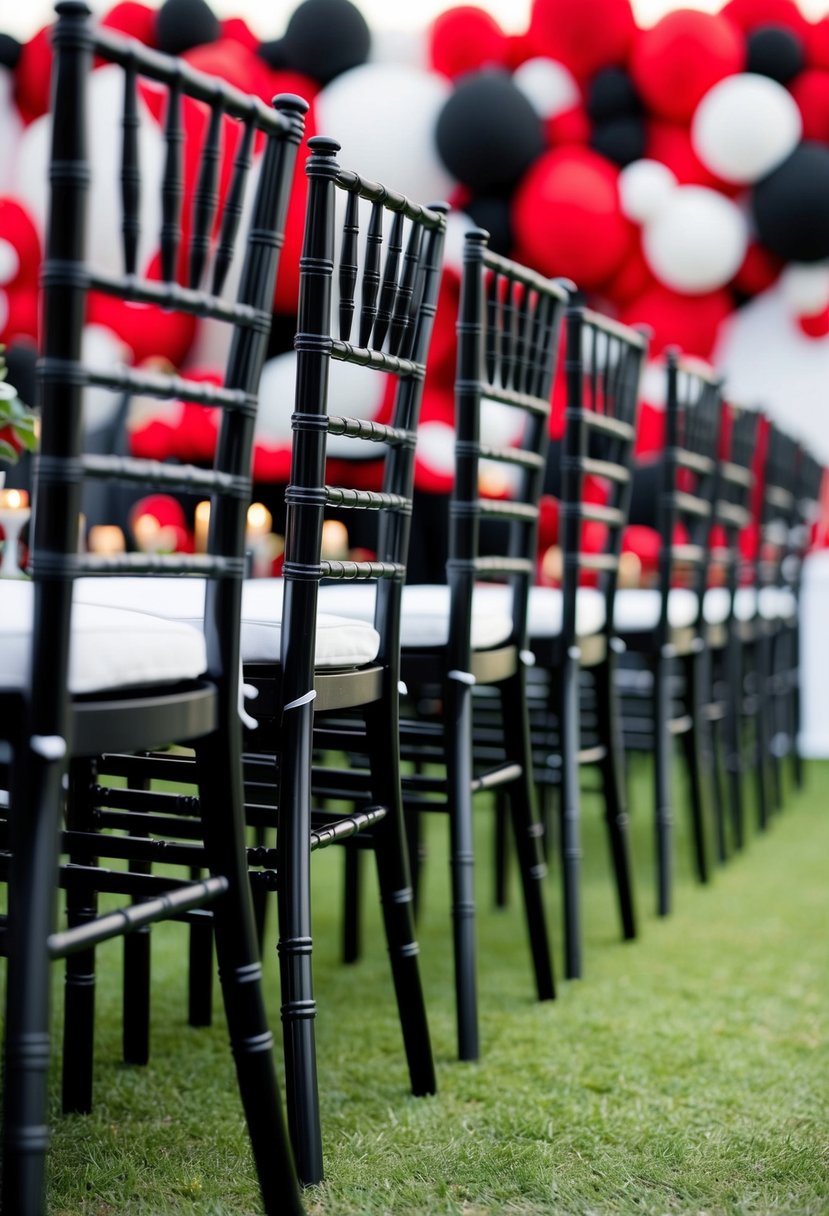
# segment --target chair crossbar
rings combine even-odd
[[[352,170],[340,168],[336,178],[337,185],[347,192],[356,194],[367,201],[382,203],[386,209],[403,214],[405,218],[419,222],[429,231],[434,231],[443,227],[444,220],[442,215],[429,207],[422,205],[386,186],[362,177]]]
[[[90,948],[110,939],[130,933],[179,913],[202,907],[216,900],[228,890],[228,880],[222,876],[216,876],[172,890],[164,895],[108,913],[83,924],[49,935],[47,945],[50,957],[55,960]]]
[[[199,491],[205,494],[215,493],[248,500],[250,493],[250,479],[189,465],[171,465],[159,461],[117,456],[91,454],[81,458],[85,475],[99,479],[113,478],[129,482],[146,483],[169,489],[177,489],[181,491]]]
[[[584,474],[608,480],[621,485],[627,485],[631,479],[631,471],[628,467],[608,461],[590,457],[576,457],[576,466]],[[563,466],[568,458],[564,457],[562,461]]]
[[[533,471],[543,469],[545,462],[544,457],[533,451],[524,451],[514,448],[496,448],[485,445],[480,445],[478,452],[481,460],[489,460],[504,463],[508,463],[518,467]]]
[[[477,793],[498,788],[503,785],[514,782],[519,779],[523,771],[521,765],[514,763],[505,763],[474,777],[471,782],[472,793]]]
[[[632,423],[588,409],[573,410],[568,407],[566,414],[568,421],[575,412],[578,421],[582,422],[588,429],[603,435],[630,443],[634,436],[635,429]]]
[[[687,515],[692,515],[703,520],[710,517],[712,508],[710,503],[692,494],[679,490],[674,490],[671,494],[671,501],[677,509]]]
[[[479,503],[479,512],[482,517],[497,519],[533,522],[538,518],[538,507],[533,504],[517,502],[507,500],[480,498]]]
[[[171,280],[160,281],[143,279],[135,275],[108,275],[96,270],[88,273],[88,285],[90,289],[128,301],[154,305],[167,309],[213,319],[264,333],[268,333],[272,322],[272,313],[243,304],[231,302],[203,291],[183,286]],[[51,274],[56,282],[60,281],[61,264],[51,263],[44,268],[44,277]]]
[[[423,377],[425,369],[423,365],[410,359],[365,347],[359,347],[340,339],[331,339],[330,356],[337,360],[396,374],[401,377],[408,376]],[[296,350],[302,349],[303,334],[296,334],[295,345]]]
[[[403,495],[366,490],[361,490],[343,487],[333,487],[325,486],[326,500],[329,506],[344,509],[393,510],[405,512],[411,511],[411,502],[409,498]]]
[[[203,847],[164,839],[157,839],[144,836],[94,836],[81,831],[65,831],[62,836],[63,849],[70,854],[88,852],[91,844],[109,859],[116,858],[124,860],[142,859],[160,863],[197,867],[205,865],[205,851]],[[147,830],[152,830],[154,825],[149,820],[145,823]]]
[[[412,441],[411,433],[401,428],[397,428],[372,421],[339,416],[328,416],[328,434],[394,445],[405,445]]]
[[[624,526],[626,518],[626,514],[621,508],[605,506],[601,504],[586,501],[577,503],[562,503],[560,507],[560,515],[588,521],[603,523],[611,527],[618,528]]]
[[[91,792],[91,804],[97,808],[113,808],[146,812],[152,811],[158,808],[170,815],[193,818],[200,814],[200,804],[197,796],[169,791],[161,791],[100,785],[96,785]],[[135,770],[143,778],[148,778],[153,774],[148,767],[142,773],[140,767]],[[193,772],[192,761],[188,761],[189,778],[192,782]],[[108,766],[104,766],[107,773],[113,772]]]
[[[80,363],[54,358],[45,358],[39,363],[44,383],[53,382],[57,384],[74,383],[119,392],[165,399],[177,399],[203,405],[238,411],[253,416],[256,408],[256,398],[240,389],[225,388],[205,383],[197,383],[180,376],[156,374],[124,368],[119,370],[87,369]]]
[[[101,576],[128,575],[169,575],[174,574],[233,579],[244,575],[244,559],[215,556],[207,554],[154,554],[136,553],[109,555],[89,553],[66,558],[60,567],[65,576],[76,576],[87,573]],[[58,567],[58,558],[50,561],[48,555],[42,554],[32,560],[30,567],[32,573],[46,575]]]
[[[703,476],[707,476],[711,474],[714,468],[714,460],[710,457],[687,448],[676,447],[666,449],[666,458],[674,461],[677,466],[691,471]]]
[[[543,417],[549,415],[550,409],[549,402],[533,395],[506,388],[487,382],[480,383],[481,395],[484,400],[513,407]],[[464,381],[456,380],[456,392],[460,392],[465,389],[478,387],[477,382],[469,386]]]
[[[110,61],[126,68],[134,65],[147,77],[169,86],[177,85],[190,96],[208,104],[215,104],[217,97],[221,97],[223,109],[229,116],[243,120],[252,118],[262,131],[278,131],[285,128],[285,121],[258,97],[243,93],[222,79],[210,77],[189,66],[185,60],[176,59],[173,66],[169,57],[131,39],[127,40],[100,27],[93,32],[92,42],[95,52]]]
[[[374,561],[335,561],[325,560],[320,563],[320,573],[322,578],[344,580],[404,579],[406,570],[405,565],[398,563]]]
[[[529,559],[516,558],[479,556],[472,561],[471,567],[477,575],[488,577],[493,577],[515,575],[533,576],[533,564]],[[464,563],[453,563],[460,566]]]

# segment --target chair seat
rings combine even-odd
[[[763,587],[759,591],[754,587],[742,587],[737,590],[734,600],[734,616],[740,622],[747,622],[752,620],[759,614],[762,619],[768,621],[789,620],[796,616],[797,610],[796,597],[790,589],[778,587]],[[706,620],[717,623],[726,619],[728,614],[729,594],[725,588],[711,588],[706,592],[704,604]],[[719,614],[716,621],[712,620],[713,614]]]
[[[563,621],[563,598],[560,588],[533,586],[530,591],[528,611],[528,632],[530,639],[556,638],[561,634]],[[606,619],[606,602],[603,594],[594,588],[578,588],[576,602],[576,632],[579,637],[591,637],[603,629]],[[502,586],[490,585],[480,589],[482,602],[489,610],[493,610],[500,604],[505,612],[508,608],[509,589]]]
[[[442,584],[412,584],[404,587],[402,600],[401,649],[441,648],[448,643],[450,596],[449,586]],[[500,604],[488,598],[492,592],[500,593],[503,589],[487,586],[478,586],[474,593],[471,640],[472,650],[489,650],[504,644],[511,637],[512,625],[506,600],[502,599]],[[376,588],[373,584],[351,585],[329,584],[320,588],[320,606],[327,611],[347,616],[355,615],[365,620],[373,620]]]
[[[660,591],[649,588],[628,588],[618,591],[615,598],[614,627],[620,635],[653,631],[659,623],[661,603]],[[699,597],[689,589],[675,588],[669,594],[668,611],[670,627],[674,629],[688,628],[697,621]]]
[[[169,620],[179,621],[201,630],[204,606],[205,582],[200,579],[139,578],[125,579],[87,578],[76,581],[75,597],[76,603],[99,604],[114,606],[141,605],[147,611]],[[282,597],[282,581],[277,579],[247,580],[243,588],[241,642],[242,663],[276,663],[280,662]],[[379,649],[379,636],[370,622],[319,612],[317,619],[315,666],[320,669],[361,666],[374,661]]]
[[[207,663],[205,641],[202,631],[183,621],[167,619],[146,611],[136,610],[134,598],[130,609],[79,602],[73,613],[69,673],[69,691],[74,695],[91,694],[119,689],[171,683],[197,678],[205,672]],[[0,580],[0,691],[17,691],[27,688],[34,604],[34,583],[22,580]]]

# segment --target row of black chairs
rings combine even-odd
[[[820,467],[785,438],[769,426],[757,584],[743,586],[737,539],[750,514],[757,416],[734,411],[724,431],[721,386],[709,369],[667,356],[667,440],[658,505],[663,556],[656,588],[618,589],[622,542],[631,494],[637,402],[648,337],[586,309],[573,290],[490,252],[485,232],[467,234],[458,333],[456,474],[446,586],[406,585],[418,419],[443,252],[447,208],[422,205],[340,166],[332,139],[310,139],[284,579],[244,580],[252,438],[275,279],[305,102],[286,95],[268,107],[171,59],[94,27],[81,0],[61,0],[56,26],[50,221],[43,284],[42,427],[27,581],[0,583],[0,756],[9,792],[0,856],[9,895],[0,941],[8,960],[3,1092],[3,1210],[31,1214],[44,1211],[50,961],[66,958],[63,1109],[91,1109],[97,945],[125,938],[125,1058],[145,1063],[149,1050],[149,926],[167,918],[187,923],[190,941],[190,1021],[210,1019],[210,963],[214,940],[238,1080],[266,1212],[303,1210],[299,1187],[323,1177],[314,1023],[310,854],[337,842],[345,844],[349,957],[356,956],[359,855],[374,852],[394,987],[412,1093],[434,1093],[435,1074],[414,929],[420,816],[442,811],[449,823],[459,1057],[479,1057],[472,809],[475,794],[491,792],[517,856],[538,999],[555,995],[546,895],[546,859],[556,837],[563,873],[566,976],[581,975],[579,764],[599,765],[622,936],[636,935],[624,770],[624,734],[655,749],[659,911],[671,907],[671,736],[686,737],[699,876],[707,874],[704,785],[716,774],[719,727],[726,738],[730,780],[742,770],[746,715],[753,721],[756,769],[797,747],[797,596],[807,502],[815,499]],[[89,367],[80,346],[88,290],[229,324],[233,335],[222,386],[154,372]],[[196,402],[222,413],[214,468],[184,467],[84,452],[83,395],[89,387]],[[100,557],[77,551],[84,483],[104,479],[211,498],[207,553]],[[97,59],[123,70],[123,271],[91,265],[86,256],[90,152],[84,140],[90,74]],[[160,282],[141,275],[139,116],[142,80],[165,92]],[[560,500],[561,585],[534,586],[552,388],[562,347],[568,389]],[[287,1120],[283,1115],[262,991],[263,916],[270,891],[277,895]],[[330,380],[339,362],[394,380],[387,422],[338,414]],[[376,521],[376,554],[335,560],[322,557],[323,522],[328,512],[369,512]],[[379,489],[327,484],[329,436],[376,451]],[[183,110],[206,108],[192,211],[183,210]],[[623,700],[645,688],[652,703],[641,732]],[[723,856],[727,823],[721,799],[715,818]],[[58,890],[65,890],[66,928],[56,930]],[[729,787],[734,843],[745,834]],[[708,587],[715,552],[726,582]],[[741,591],[753,593],[752,610],[739,614]],[[480,494],[496,473],[502,496]],[[558,830],[545,812],[555,790]],[[727,591],[717,622],[713,592]]]

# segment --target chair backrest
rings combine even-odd
[[[338,165],[339,144],[325,137],[313,137],[306,169],[309,181],[305,233],[300,272],[296,391],[291,479],[286,491],[286,525],[282,643],[283,699],[287,705],[314,689],[314,632],[319,580],[377,581],[375,624],[382,640],[377,662],[395,672],[399,664],[400,597],[405,576],[412,507],[415,441],[441,268],[447,209],[443,203],[426,207]],[[395,385],[389,423],[331,412],[338,403],[329,383],[332,360],[394,377]],[[378,516],[376,560],[328,560],[321,557],[323,523],[327,509],[371,512]],[[383,466],[381,491],[327,485],[326,461],[329,437],[372,444]],[[361,210],[369,212],[364,238],[360,239]],[[335,285],[339,300],[335,322],[333,303]],[[356,314],[356,341],[351,338]]]
[[[559,334],[568,292],[566,287],[488,249],[488,233],[477,229],[466,233],[457,333],[455,484],[450,505],[450,530],[447,578],[451,591],[449,664],[467,671],[471,631],[473,589],[477,579],[493,579],[510,584],[512,591],[512,645],[526,646],[527,596],[534,577],[540,499],[548,441],[550,402],[559,345]],[[505,522],[501,552],[481,555],[479,546],[481,521],[487,519]],[[491,480],[494,472],[502,486],[503,497],[483,496],[482,481]]]
[[[722,408],[721,382],[711,368],[701,362],[682,359],[675,350],[666,352],[667,389],[666,404],[666,438],[658,513],[660,538],[659,583],[661,606],[659,632],[664,642],[669,636],[668,600],[671,587],[679,585],[699,592],[698,628],[702,623],[702,592],[706,585],[710,534],[716,490],[718,441]]]
[[[799,520],[798,509],[798,469],[800,449],[796,440],[774,421],[769,420],[765,461],[763,472],[763,486],[760,525],[760,544],[758,558],[758,582],[761,587],[783,586],[786,582],[786,563],[792,554]]]
[[[751,523],[751,498],[754,479],[753,468],[760,418],[757,411],[743,408],[729,402],[723,406],[720,457],[717,466],[715,496],[712,523],[719,528],[719,535],[711,528],[709,580],[713,570],[720,571],[722,579],[732,596],[741,580],[740,534]]]
[[[51,194],[43,285],[42,424],[30,568],[36,587],[33,674],[35,717],[42,732],[61,733],[66,717],[66,676],[73,581],[78,575],[198,574],[209,578],[205,620],[209,675],[227,680],[234,700],[238,668],[238,638],[246,511],[250,495],[250,466],[258,385],[269,332],[273,291],[293,166],[303,131],[304,100],[288,95],[276,100],[276,110],[174,59],[93,26],[88,6],[75,0],[57,5],[50,170]],[[232,328],[232,344],[221,387],[193,381],[183,375],[89,365],[82,356],[82,339],[89,291],[224,323]],[[195,493],[212,501],[209,543],[204,555],[128,553],[113,556],[79,553],[79,520],[85,480],[110,479],[170,492]],[[221,411],[214,468],[206,469],[84,452],[84,397],[89,387],[199,403]],[[91,104],[91,78],[96,59],[118,66],[123,79],[122,156],[105,188],[114,203],[120,194],[123,267],[99,269],[89,257],[91,170],[87,131]],[[141,190],[146,186],[140,159],[141,91],[146,82],[164,93],[166,159],[159,190],[161,278],[149,278],[139,260]],[[222,206],[217,185],[225,118],[233,120],[240,137]],[[191,153],[182,122],[184,102],[207,111],[207,136]],[[189,214],[183,208],[183,163],[188,156],[198,157],[198,182]],[[181,231],[189,232],[187,282],[179,282]],[[222,293],[230,266],[244,256],[237,291]],[[257,144],[262,146],[256,173],[251,171]],[[202,284],[209,265],[209,285]]]
[[[563,568],[563,603],[562,646],[573,646],[577,636],[577,591],[587,575],[595,580],[606,598],[605,633],[611,632],[623,532],[628,520],[632,481],[631,467],[639,400],[640,377],[648,345],[646,330],[627,327],[581,305],[572,304],[568,310],[566,359],[567,399],[562,457],[560,528]],[[585,482],[589,477],[596,492],[585,496]],[[591,524],[592,536],[585,526]]]

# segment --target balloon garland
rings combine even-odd
[[[490,229],[494,249],[518,256],[545,273],[569,277],[593,300],[625,321],[650,325],[655,356],[669,343],[725,367],[738,394],[753,323],[759,326],[765,351],[780,343],[780,356],[823,367],[822,385],[829,375],[829,17],[811,23],[792,0],[728,0],[717,14],[677,8],[648,28],[638,28],[628,0],[534,0],[526,30],[508,35],[486,11],[467,4],[445,11],[393,61],[381,54],[395,44],[376,36],[351,0],[301,0],[285,26],[263,42],[237,17],[219,21],[207,0],[166,0],[157,11],[135,0],[119,0],[102,19],[103,23],[267,98],[286,88],[310,98],[308,128],[334,136],[365,171],[420,199],[448,198],[453,204],[450,247],[470,222]],[[37,337],[36,287],[43,235],[44,187],[36,182],[44,161],[51,52],[46,28],[22,45],[0,31],[0,119],[9,133],[6,162],[14,168],[0,182],[0,341],[12,349]],[[446,457],[451,431],[456,264],[447,271],[425,398],[423,444],[416,459],[420,487],[443,492],[452,481]],[[89,322],[112,332],[120,357],[206,367],[213,337],[198,326],[173,327],[152,308],[117,306],[92,298]],[[162,458],[206,453],[211,441],[200,415],[182,407],[161,417],[143,403],[130,422],[134,447]],[[289,434],[280,400],[291,377],[292,354],[275,341],[255,462],[258,477],[281,480],[287,472]],[[301,167],[288,218],[285,255],[274,302],[275,334],[290,333],[297,300],[297,264],[305,199]],[[157,97],[142,96],[141,136],[151,174],[158,171],[162,146]],[[113,229],[107,200],[93,230],[105,261]],[[219,183],[225,189],[234,142],[229,138]],[[100,155],[111,155],[112,135],[102,134]],[[382,391],[374,405],[379,417],[387,406]],[[193,169],[186,165],[186,188],[193,189]],[[791,401],[779,406],[793,420]],[[146,248],[145,266],[158,254]]]

